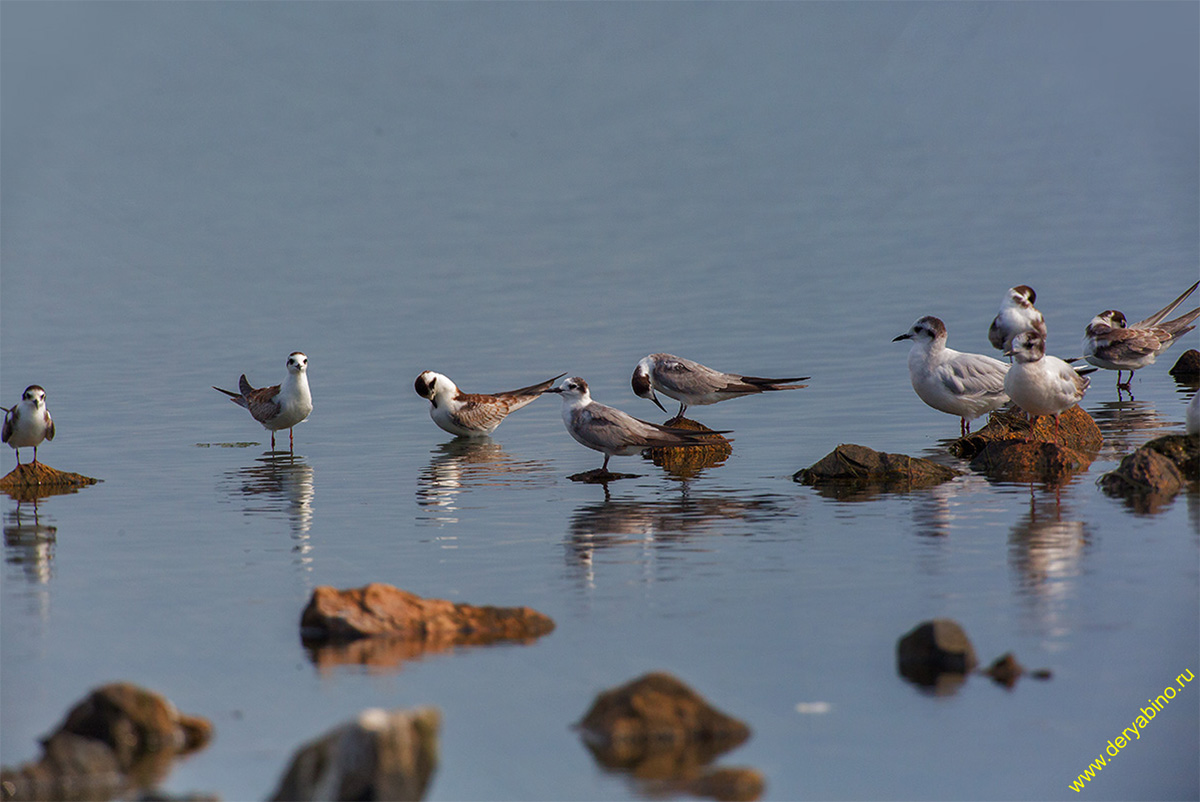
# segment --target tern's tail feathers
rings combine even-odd
[[[239,380],[239,388],[241,396],[246,396],[252,393],[255,389],[249,383],[245,374],[242,374]]]
[[[498,396],[534,396],[542,394],[554,384],[553,383],[567,374],[563,373],[548,380],[532,385],[514,390],[497,393]]]
[[[213,389],[228,396],[232,402],[244,408],[248,408],[245,398],[243,395],[217,387],[213,386]]]
[[[756,391],[772,391],[794,389],[799,389],[809,386],[805,384],[796,384],[812,378],[810,376],[783,378],[768,378],[749,376],[742,376],[741,381]]]
[[[1191,286],[1172,302],[1151,316],[1130,326],[1130,328],[1146,328],[1155,326],[1160,321],[1168,315],[1177,307],[1200,286],[1200,280]],[[1200,312],[1199,308],[1193,312]]]
[[[1173,338],[1177,338],[1191,331],[1196,327],[1191,325],[1200,315],[1200,307],[1197,308],[1173,320],[1164,322],[1159,326],[1170,333]]]

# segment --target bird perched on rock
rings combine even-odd
[[[993,347],[1003,352],[1009,350],[1013,338],[1024,331],[1035,331],[1046,337],[1046,328],[1043,314],[1035,308],[1036,294],[1032,288],[1026,285],[1019,285],[1009,289],[989,329],[988,338]]]
[[[254,419],[271,432],[271,450],[275,450],[275,432],[284,429],[289,429],[289,452],[294,451],[293,427],[307,418],[313,408],[307,376],[308,358],[304,353],[298,351],[290,353],[286,363],[288,374],[280,385],[261,388],[252,387],[244,374],[240,377],[238,393],[213,386],[214,389],[229,396],[233,402],[248,410]]]
[[[1186,299],[1200,285],[1198,281],[1172,302],[1147,318],[1129,325],[1121,311],[1107,310],[1095,316],[1085,329],[1083,348],[1086,361],[1098,367],[1117,371],[1117,388],[1130,388],[1134,371],[1154,363],[1156,357],[1172,345],[1177,339],[1195,328],[1192,324],[1200,315],[1200,307],[1170,321],[1160,322]],[[1127,370],[1131,373],[1125,384],[1121,382],[1121,372]]]
[[[454,382],[442,374],[427,369],[417,377],[414,384],[416,393],[431,402],[430,417],[440,428],[452,434],[469,437],[490,435],[508,414],[534,401],[550,388],[552,383],[566,374],[561,374],[549,380],[515,390],[489,394],[470,394],[461,392]]]
[[[55,436],[55,426],[45,402],[46,392],[40,385],[31,385],[25,389],[20,402],[10,409],[4,408],[5,416],[0,439],[14,448],[18,465],[20,464],[19,451],[20,447],[32,447],[34,451],[33,463],[37,464],[37,446],[46,440],[53,440]]]
[[[562,415],[566,429],[578,443],[605,454],[601,472],[606,472],[611,455],[630,456],[652,447],[681,447],[711,445],[712,435],[728,433],[671,428],[637,419],[615,408],[593,401],[586,381],[578,377],[564,379],[560,386],[551,388],[546,392],[561,394],[563,401]]]
[[[636,395],[650,400],[666,413],[655,393],[655,389],[681,403],[676,418],[681,418],[689,406],[713,404],[730,399],[764,392],[803,388],[808,385],[794,384],[811,377],[777,378],[763,378],[719,371],[688,359],[664,353],[655,353],[644,357],[637,365],[631,379],[631,385]]]
[[[908,360],[911,384],[919,397],[932,408],[960,417],[960,435],[969,434],[971,421],[1004,405],[1010,399],[1003,388],[1009,365],[986,355],[960,352],[946,346],[947,332],[943,321],[933,316],[925,316],[916,321],[909,331],[894,338],[893,342],[909,339],[913,341]]]
[[[1059,415],[1081,401],[1091,381],[1060,358],[1045,354],[1045,340],[1039,333],[1030,331],[1021,334],[1014,338],[1009,354],[1014,357],[1014,362],[1005,379],[1005,390],[1014,403],[1033,417],[1034,425],[1038,416],[1053,415],[1055,422],[1055,443],[1059,436]]]

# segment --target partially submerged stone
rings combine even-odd
[[[971,459],[983,451],[990,442],[1020,442],[1029,440],[1055,443],[1055,426],[1053,416],[1040,416],[1032,428],[1025,413],[1009,409],[992,412],[986,426],[952,443],[949,448],[951,453],[963,459]],[[1103,442],[1103,436],[1099,428],[1089,414],[1079,406],[1074,406],[1059,415],[1058,445],[1086,455],[1097,453]]]
[[[1139,514],[1153,514],[1168,506],[1177,494],[1186,487],[1189,481],[1194,482],[1200,479],[1200,438],[1183,435],[1169,435],[1151,441],[1122,459],[1118,467],[1100,478],[1099,484],[1107,495],[1124,499],[1129,507]]]
[[[548,617],[528,607],[477,606],[437,599],[426,599],[383,583],[372,583],[362,588],[341,590],[328,586],[316,587],[300,621],[302,635],[306,641],[344,641],[367,637],[391,637],[419,643],[426,650],[505,641],[531,641],[553,630],[554,622]]]
[[[1010,688],[1014,686],[1018,680],[1025,672],[1024,667],[1019,663],[1011,652],[1007,652],[992,663],[984,672],[996,682]]]
[[[920,624],[901,638],[897,645],[898,672],[910,681],[923,687],[933,689],[940,694],[953,693],[978,663],[974,648],[962,627],[952,619],[934,619]]]
[[[751,733],[745,724],[715,708],[685,684],[670,674],[655,671],[624,685],[599,694],[579,725],[586,745],[600,764],[609,769],[633,775],[654,797],[672,793],[689,793],[721,799],[758,799],[764,785],[760,774],[752,769],[708,769],[708,765],[719,755],[743,743]]]
[[[982,449],[970,462],[970,467],[994,480],[1010,482],[1040,482],[1050,485],[1059,485],[1088,468],[1094,455],[1050,442],[1043,441],[1025,442],[1021,440],[994,440],[985,444]]]
[[[802,469],[793,475],[793,480],[799,483],[846,493],[852,495],[884,491],[899,492],[933,486],[962,475],[960,471],[923,458],[916,458],[901,454],[883,453],[857,444],[842,444],[809,468]]]
[[[608,471],[603,467],[567,476],[569,480],[578,482],[596,484],[607,484],[608,482],[631,478],[638,478],[638,474],[623,473]]]
[[[60,471],[40,462],[20,463],[9,473],[0,479],[0,489],[18,501],[31,501],[52,495],[75,492],[82,487],[97,483],[101,480],[75,473]]]
[[[421,800],[437,767],[440,714],[435,708],[421,708],[412,711],[370,709],[361,713],[356,720],[339,726],[297,749],[271,800]]]
[[[5,799],[105,799],[135,791],[152,789],[166,777],[175,758],[204,747],[212,736],[212,726],[206,719],[180,714],[169,701],[155,693],[125,682],[99,687],[69,712],[56,731],[42,740],[43,754],[38,761],[0,772]]]
[[[1200,352],[1195,349],[1189,349],[1181,354],[1179,358],[1169,372],[1176,381],[1186,384],[1200,384]]]
[[[661,447],[648,449],[642,454],[656,465],[673,474],[682,478],[690,478],[706,468],[717,466],[724,462],[732,453],[731,441],[703,424],[684,417],[676,416],[663,424],[669,427],[710,433],[705,445],[681,447]]]

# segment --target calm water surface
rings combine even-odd
[[[102,484],[31,507],[4,500],[0,760],[26,761],[70,705],[103,681],[136,681],[215,723],[215,742],[176,768],[164,788],[253,800],[271,793],[294,747],[368,706],[436,705],[443,711],[442,754],[430,799],[628,799],[649,790],[596,764],[571,728],[599,692],[650,670],[669,670],[754,729],[751,740],[718,762],[761,770],[769,798],[1055,798],[1175,676],[1198,665],[1200,500],[1194,490],[1150,515],[1101,494],[1095,480],[1146,439],[1181,428],[1188,389],[1166,374],[1182,346],[1136,376],[1133,400],[1100,372],[1084,402],[1108,438],[1094,465],[1061,489],[997,484],[975,475],[925,491],[840,502],[793,483],[790,476],[845,441],[912,455],[941,455],[958,422],[923,406],[908,386],[905,345],[890,341],[925,313],[945,319],[952,347],[987,352],[986,328],[1009,285],[1034,284],[1055,354],[1075,356],[1086,321],[1106,307],[1145,317],[1198,277],[1197,5],[951,4],[592,5],[42,4],[2,4],[2,393],[6,405],[30,382],[46,386],[59,437],[39,451],[48,464],[102,478]],[[663,417],[628,388],[638,358],[669,350],[726,370],[814,377],[808,389],[693,410],[704,424],[736,432],[732,457],[687,481],[634,457],[613,464],[641,476],[602,488],[566,479],[601,462],[564,433],[555,397],[513,414],[490,441],[468,449],[433,426],[411,380],[431,367],[473,391],[508,390],[564,371],[587,378],[597,399],[653,420]],[[372,580],[459,602],[531,606],[555,618],[557,630],[532,645],[458,650],[387,669],[316,665],[299,642],[298,615],[315,585],[360,586]],[[1189,688],[1085,790],[1092,799],[1197,797],[1200,693]],[[986,662],[1011,649],[1026,666],[1052,668],[1054,679],[1004,688],[973,677],[954,696],[930,697],[896,675],[895,640],[915,624],[937,615],[960,620]],[[209,387],[278,382],[291,350],[307,352],[316,411],[297,431],[294,463],[265,460],[266,433]]]

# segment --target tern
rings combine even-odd
[[[1009,289],[996,316],[990,326],[988,336],[990,343],[998,350],[1002,352],[1009,350],[1014,337],[1025,331],[1035,331],[1046,337],[1046,328],[1043,315],[1034,306],[1036,294],[1032,288],[1026,285],[1019,285]]]
[[[31,385],[25,389],[20,402],[10,409],[5,409],[5,416],[0,439],[14,448],[18,465],[20,464],[19,451],[20,447],[32,447],[34,451],[33,463],[37,464],[37,446],[45,440],[53,440],[55,436],[55,425],[45,403],[46,393],[40,385]]]
[[[271,432],[271,450],[275,451],[275,432],[284,429],[289,429],[289,452],[294,451],[293,427],[307,418],[313,407],[307,376],[308,358],[304,353],[297,351],[289,355],[286,363],[288,374],[281,384],[269,387],[257,388],[252,387],[244,374],[240,377],[238,393],[213,386],[218,391],[230,397],[231,401],[248,410],[254,419]]]
[[[1045,339],[1037,332],[1025,332],[1015,337],[1008,353],[1014,357],[1014,362],[1005,379],[1005,389],[1012,401],[1033,417],[1031,424],[1036,424],[1037,416],[1052,415],[1055,420],[1055,443],[1059,440],[1059,415],[1081,401],[1091,381],[1062,359],[1045,354]]]
[[[561,374],[548,380],[519,389],[491,394],[473,394],[463,393],[454,382],[444,375],[427,369],[417,377],[414,384],[416,393],[431,402],[430,417],[443,430],[455,435],[470,437],[490,435],[508,414],[534,401],[550,388],[555,381],[566,374]]]
[[[665,413],[665,409],[655,394],[656,390],[681,403],[676,418],[681,418],[689,406],[708,405],[731,399],[765,392],[802,388],[808,385],[794,384],[811,377],[777,378],[763,378],[719,371],[685,358],[663,353],[655,353],[644,357],[637,365],[631,379],[632,388],[637,396],[651,400]]]
[[[1095,316],[1086,328],[1083,343],[1084,356],[1089,363],[1098,367],[1117,371],[1117,388],[1130,388],[1134,371],[1154,363],[1157,356],[1171,346],[1177,339],[1195,328],[1192,324],[1200,315],[1200,307],[1170,321],[1160,322],[1200,286],[1198,281],[1169,304],[1144,320],[1128,325],[1125,316],[1118,310],[1107,310]],[[1120,373],[1127,370],[1131,373],[1128,380],[1122,384]]]

